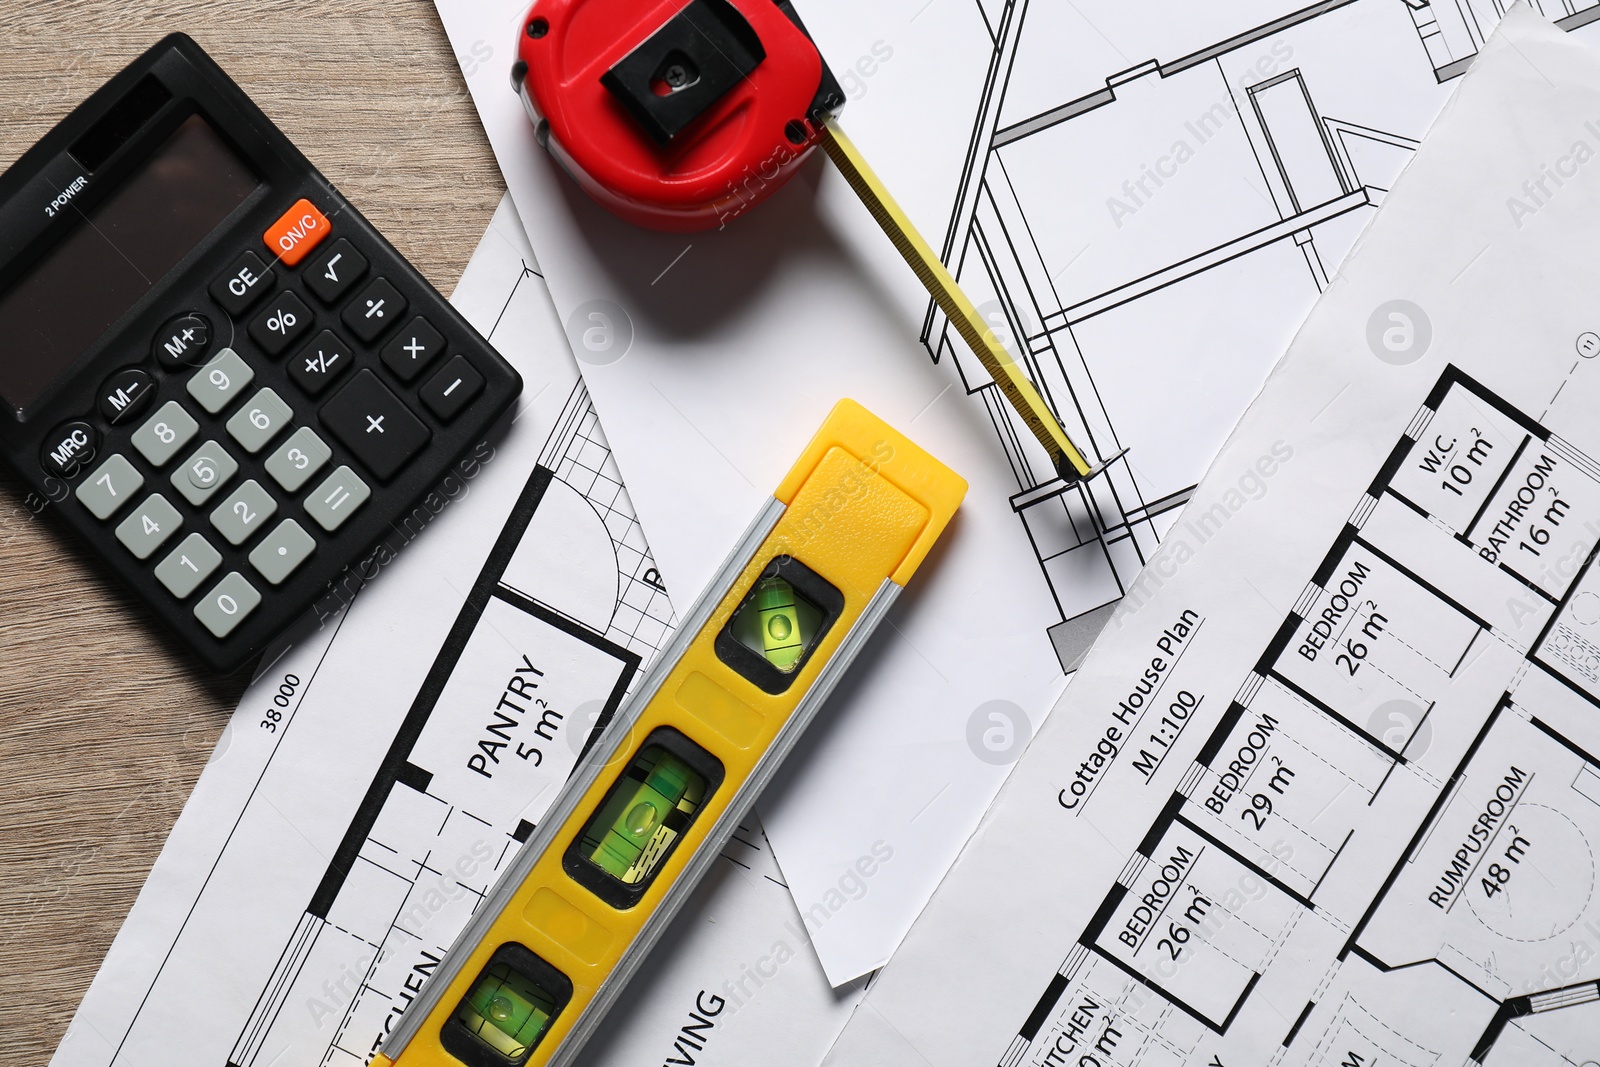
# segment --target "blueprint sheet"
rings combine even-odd
[[[1138,580],[953,868],[825,1062],[840,1066],[1278,1067],[1575,1067],[1600,1060],[1600,425],[1600,161],[1600,53],[1521,6],[1506,17]]]
[[[851,976],[886,959],[979,818],[1016,754],[1160,539],[1499,17],[1500,0],[1244,0],[1204,4],[1173,0],[801,0],[796,4],[849,96],[842,123],[993,324],[1092,460],[1131,450],[1090,486],[1066,487],[836,173],[815,159],[787,189],[722,230],[687,236],[645,234],[606,217],[545,159],[507,82],[525,0],[439,0],[440,9],[512,193],[533,227],[536,247],[656,554],[675,589],[696,589],[798,442],[840,395],[861,400],[965,475],[973,485],[958,524],[915,595],[897,609],[887,651],[852,684],[761,812],[830,976]],[[830,910],[840,876],[880,837],[897,849],[862,899]],[[1597,0],[1547,0],[1544,14],[1582,36],[1596,35]]]
[[[673,614],[509,199],[504,200],[455,292],[454,302],[522,373],[527,387],[513,422],[477,452],[394,532],[398,559],[382,551],[318,608],[319,623],[251,684],[52,1061],[58,1067],[339,1067],[366,1063],[553,798],[582,750],[671,632]],[[615,1023],[588,1051],[588,1063],[694,1062],[732,1067],[779,1046],[814,1064],[838,1031],[861,989],[832,990],[805,942],[805,932],[757,822],[746,823],[611,1016]],[[534,692],[512,722],[503,695]],[[543,671],[535,690],[509,682]]]

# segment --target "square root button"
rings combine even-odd
[[[328,430],[382,481],[387,481],[413,458],[429,441],[432,432],[368,369],[363,369],[321,409],[320,418]]]

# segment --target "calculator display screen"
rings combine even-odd
[[[0,398],[17,410],[25,409],[114,323],[260,185],[256,175],[198,114],[186,120],[110,194],[80,218],[76,226],[0,299]]]

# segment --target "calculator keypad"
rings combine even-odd
[[[76,498],[98,519],[104,521],[131,501],[134,495],[144,485],[144,477],[124,455],[114,454],[89,474],[75,491]]]
[[[282,217],[261,244],[242,250],[169,316],[151,340],[150,357],[112,371],[91,396],[89,413],[60,422],[43,441],[39,461],[52,476],[74,479],[77,500],[104,528],[114,563],[146,567],[158,588],[212,636],[225,640],[254,616],[250,640],[255,641],[274,597],[289,597],[303,609],[306,572],[315,569],[320,583],[334,560],[345,564],[374,524],[350,521],[398,480],[411,495],[415,479],[401,479],[439,438],[459,449],[461,433],[451,423],[482,396],[494,371],[479,347],[467,348],[478,365],[458,354],[455,319],[435,302],[412,308],[409,283],[352,230],[342,234],[306,200]],[[442,466],[429,459],[430,477]]]
[[[231,545],[241,545],[263,527],[277,510],[277,501],[256,481],[250,478],[236,488],[229,496],[210,513],[210,523]]]
[[[238,469],[237,461],[215,440],[207,440],[174,471],[170,479],[171,483],[190,504],[197,507],[202,505],[231,479]]]
[[[225,348],[188,380],[186,389],[207,413],[216,415],[243,391],[254,378],[255,372],[232,348]]]
[[[298,490],[325,465],[332,455],[332,451],[310,427],[301,427],[273,452],[264,465],[267,472],[285,491],[292,493]]]
[[[117,526],[115,534],[119,541],[139,560],[147,559],[181,527],[183,520],[181,513],[158,492],[146,498],[140,506]]]
[[[165,466],[198,432],[198,423],[177,401],[168,401],[134,432],[130,440],[134,448],[153,466],[159,468]]]
[[[155,577],[173,596],[181,600],[187,598],[222,562],[222,555],[200,533],[191,533],[155,567]]]
[[[226,427],[229,433],[246,452],[253,454],[261,450],[286,427],[294,412],[271,388],[262,388],[228,420]]]

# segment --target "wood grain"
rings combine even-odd
[[[0,819],[0,1064],[38,1065],[48,1061],[249,679],[213,677],[150,622],[99,565],[86,561],[51,517],[31,514],[18,479],[0,473]],[[442,291],[451,291],[504,189],[434,8],[426,0],[187,3],[48,3],[0,0],[0,166],[7,166],[83,98],[161,36],[178,29],[194,37],[354,204]],[[511,46],[486,42],[499,55]]]

